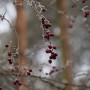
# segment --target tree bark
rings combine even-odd
[[[71,62],[72,59],[72,56],[69,44],[69,40],[68,35],[69,37],[68,30],[69,21],[67,17],[67,12],[66,14],[67,10],[68,0],[57,0],[57,9],[65,13],[61,14],[59,14],[57,18],[58,20],[58,24],[61,30],[61,35],[60,35],[62,47],[62,53],[64,60],[64,64],[68,63],[66,62]],[[73,82],[72,81],[72,67],[71,63],[64,69],[64,74],[65,80],[69,83]],[[69,85],[68,84],[65,90],[72,90],[72,87]]]
[[[27,64],[26,58],[24,56],[25,51],[27,47],[27,43],[26,34],[26,16],[25,11],[23,5],[23,0],[16,0],[16,7],[17,13],[16,26],[17,31],[19,40],[18,44],[19,42],[19,56],[20,54],[19,60],[20,58],[19,63],[20,68],[22,66],[26,66]],[[25,77],[21,77],[20,80],[22,84],[19,88],[19,90],[28,90],[26,86],[24,86],[28,83],[27,82]],[[20,71],[20,74],[24,74],[26,72],[22,69],[18,70]]]

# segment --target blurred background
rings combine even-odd
[[[20,65],[24,65],[28,67],[32,68],[34,75],[44,77],[48,79],[55,80],[60,83],[60,82],[67,83],[73,83],[77,86],[70,85],[70,86],[63,84],[54,83],[55,85],[50,84],[45,82],[39,78],[30,77],[26,77],[24,81],[22,82],[27,82],[27,89],[22,87],[20,90],[90,90],[90,88],[86,88],[90,86],[90,66],[89,68],[90,60],[90,25],[89,27],[90,21],[90,14],[89,16],[85,16],[85,10],[90,10],[90,1],[88,0],[87,1],[84,0],[34,0],[41,3],[41,5],[44,5],[47,11],[42,13],[50,22],[52,26],[49,30],[55,34],[54,38],[51,39],[51,42],[57,47],[56,51],[58,55],[57,59],[55,60],[50,64],[48,61],[49,55],[45,53],[47,47],[44,43],[48,43],[43,41],[41,23],[42,22],[38,19],[36,11],[31,7],[26,4],[24,1],[23,6],[24,7],[17,6],[19,5],[14,6],[14,0],[0,0],[0,15],[4,15],[5,17],[9,22],[9,23],[5,20],[0,19],[0,70],[1,74],[6,72],[3,70],[9,71],[13,66],[14,65],[10,65],[9,66],[7,52],[9,51],[5,47],[6,44],[11,45],[10,50],[11,50],[13,54],[14,62],[17,58],[17,54],[15,57],[16,48],[19,46],[21,57],[21,59],[23,63],[20,63]],[[5,90],[19,90],[14,86],[12,82],[15,77],[16,76],[5,74],[4,75],[0,74],[0,87],[1,87]],[[52,69],[52,67],[56,67],[57,68],[57,72],[56,72],[51,75],[49,75],[49,74]],[[16,0],[21,3],[23,1],[21,0]],[[13,27],[9,28],[11,24]],[[81,87],[80,87],[77,85],[81,85]],[[19,41],[18,43],[18,39],[19,37]],[[84,3],[82,1],[86,2]],[[39,71],[42,70],[42,72]],[[18,38],[17,36],[18,33]]]

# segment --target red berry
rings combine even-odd
[[[5,45],[6,48],[10,47],[8,46],[10,45]]]
[[[58,71],[56,68],[56,73]]]
[[[23,84],[21,82],[17,83],[21,86]]]
[[[12,83],[15,85],[19,83],[19,80],[16,80]]]
[[[48,58],[53,59],[53,57],[51,56]]]
[[[49,40],[50,39],[49,35],[46,35],[43,37]]]
[[[55,56],[58,56],[57,52],[56,54],[55,52]]]
[[[11,52],[8,52],[8,56],[11,57],[12,56]]]
[[[51,64],[52,62],[52,60],[47,61]]]
[[[43,25],[44,23],[45,25],[45,18],[43,16],[41,20]]]
[[[46,12],[46,9],[44,8],[41,10],[44,12]]]
[[[56,69],[56,67],[54,66],[51,68]]]
[[[1,86],[0,89],[1,90],[2,90]]]
[[[27,72],[27,75],[30,75],[30,72]]]
[[[46,33],[48,36],[50,32],[47,31]]]
[[[83,0],[82,3],[85,3],[85,0]]]
[[[52,51],[48,49],[47,48],[46,53],[51,53]]]
[[[48,73],[44,73],[47,75],[48,75]]]
[[[53,49],[56,49],[56,46],[53,46]]]
[[[43,70],[39,69],[40,72]]]
[[[55,35],[52,33],[50,33],[49,36],[53,37]]]
[[[55,70],[51,70],[49,74],[50,75],[55,72],[53,71]]]
[[[48,48],[51,49],[52,49],[52,45],[49,45]]]
[[[8,59],[9,64],[12,64],[12,60],[10,59]]]
[[[29,72],[32,72],[31,68],[30,70],[29,68]]]

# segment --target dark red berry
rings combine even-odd
[[[50,75],[55,72],[53,71],[55,70],[51,70],[49,74]]]
[[[11,57],[12,56],[11,52],[8,52],[8,56]]]
[[[53,59],[53,57],[51,56],[48,58]]]
[[[52,51],[48,49],[47,48],[46,53],[51,53]]]
[[[0,89],[1,90],[2,90],[1,86]]]
[[[48,73],[45,73],[45,75],[48,75]]]
[[[12,64],[12,60],[10,59],[8,59],[9,64]]]
[[[6,48],[10,47],[8,46],[10,45],[5,45]]]
[[[19,83],[19,80],[16,80],[12,83],[15,85]]]
[[[45,24],[45,18],[43,16],[41,19],[42,24]]]
[[[89,11],[86,11],[85,13],[85,17],[88,17],[89,15]]]
[[[44,12],[46,12],[46,9],[44,8],[41,10]]]
[[[13,84],[16,85],[17,84],[14,80]]]
[[[27,72],[27,75],[30,75],[30,72]]]
[[[55,56],[58,56],[57,52],[56,54],[55,52]]]
[[[9,64],[12,64],[11,60],[10,62],[9,60]]]
[[[56,67],[54,66],[51,68],[56,69]]]
[[[47,31],[46,33],[48,36],[50,32]]]
[[[47,61],[51,64],[52,62],[52,60]]]
[[[85,0],[83,0],[82,3],[85,3]]]
[[[40,72],[43,70],[39,69]]]
[[[51,49],[52,49],[52,45],[49,45],[48,48]]]
[[[54,70],[57,72],[58,72],[58,69]]]
[[[46,35],[43,37],[49,40],[50,39],[49,35]]]
[[[50,33],[49,36],[53,37],[55,35],[52,33]]]
[[[29,72],[32,72],[31,68],[30,70],[29,68]]]
[[[23,84],[21,82],[17,83],[21,86]]]
[[[56,46],[53,46],[53,49],[56,49]]]

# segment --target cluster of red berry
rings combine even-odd
[[[45,19],[47,18],[42,17],[41,19],[43,26],[45,29],[49,29],[51,26],[50,22],[47,20]]]
[[[84,12],[84,17],[86,17],[86,18],[90,15],[90,11],[87,7],[86,5],[83,9],[84,10],[79,9]],[[77,7],[77,3],[75,2],[73,2],[72,8],[73,8]],[[82,3],[86,3],[87,0],[82,0]]]
[[[18,85],[21,86],[22,84],[19,79],[15,79],[13,82],[14,85]]]
[[[49,31],[50,26],[51,28],[51,23],[44,17],[42,17],[41,20],[43,27],[45,31],[44,38],[50,41],[50,40],[50,38],[54,36],[54,34]],[[52,50],[56,49],[56,46],[52,45],[51,43],[51,41],[49,46],[48,44],[48,49],[46,49],[46,53],[51,53],[50,58],[49,56],[50,60],[48,61],[51,65],[52,61],[51,59],[56,59],[57,53],[56,53]]]
[[[47,31],[44,36],[45,39],[50,40],[50,38],[54,36],[54,34],[49,32],[50,31]]]
[[[11,58],[12,54],[11,51],[8,51],[8,55],[7,53],[8,57],[8,60],[9,64],[12,64],[12,59]],[[5,45],[6,48],[9,48],[9,45]]]
[[[31,75],[32,71],[32,69],[30,69],[27,71],[27,75]]]
[[[50,53],[49,60],[47,61],[51,64],[52,63],[52,59],[54,59],[55,60],[57,56],[57,52],[56,54],[54,51],[56,48],[56,46],[54,46],[50,44],[49,46],[48,44],[48,49],[46,49],[46,53]]]

